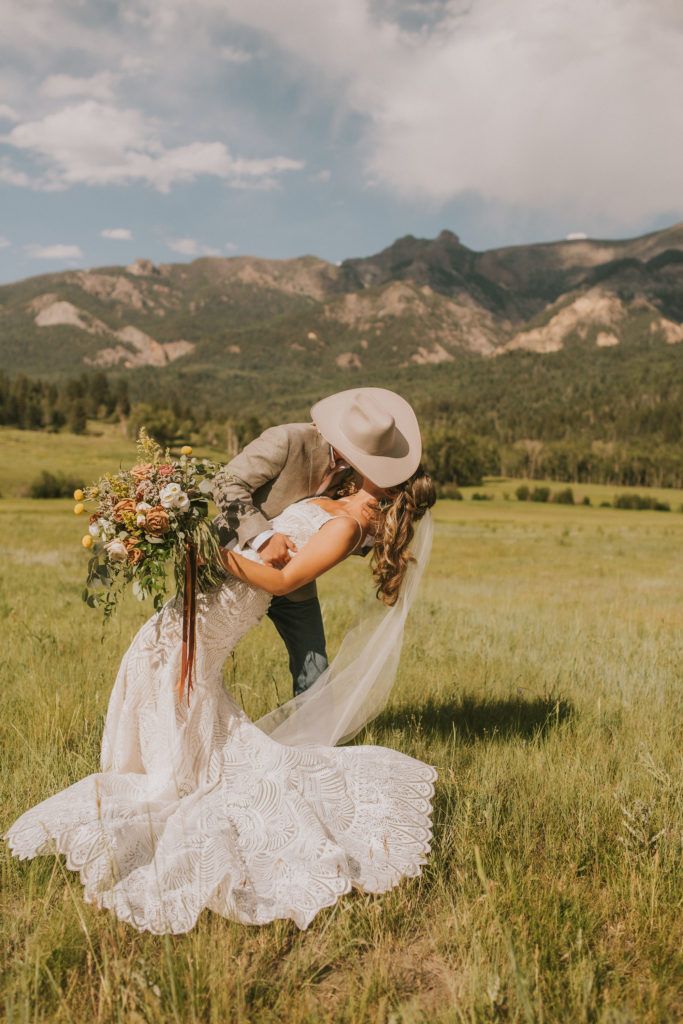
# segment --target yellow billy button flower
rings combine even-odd
[[[84,493],[82,489],[78,489],[73,492],[73,497],[76,502],[82,502],[84,498]]]
[[[181,449],[181,454],[185,456],[189,456],[191,455],[193,450],[191,446],[187,445],[184,445]]]
[[[75,505],[73,510],[75,515],[81,515],[85,510],[85,505],[80,502]]]
[[[88,549],[92,548],[94,541],[92,535],[87,534],[82,537],[81,543],[84,548]]]

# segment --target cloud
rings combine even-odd
[[[231,253],[236,252],[239,248],[238,244],[234,242],[227,242],[224,246],[225,251]]]
[[[569,208],[634,219],[680,208],[683,153],[683,105],[674,101],[680,89],[680,49],[683,36],[683,8],[674,0],[604,0],[543,0],[469,0],[448,0],[415,22],[415,4],[375,4],[367,0],[345,0],[334,7],[311,0],[230,0],[230,15],[237,23],[267,37],[311,83],[324,83],[336,94],[350,116],[361,118],[363,159],[366,179],[408,201],[425,200],[439,204],[473,192],[490,201],[536,208]],[[197,0],[208,11],[215,0]]]
[[[328,169],[323,169],[309,176],[310,182],[328,184],[332,177],[332,172]]]
[[[0,236],[0,249],[6,248],[11,246],[11,244],[10,240],[3,236]]]
[[[17,187],[29,187],[31,183],[30,177],[24,172],[13,167],[8,160],[0,160],[0,184],[11,185]]]
[[[569,233],[565,236],[567,240],[571,241],[576,240],[584,240],[588,238],[588,236],[586,233],[579,231]]]
[[[83,253],[81,249],[78,245],[64,244],[58,244],[49,245],[31,244],[24,247],[28,255],[33,259],[45,260],[76,261],[83,259]]]
[[[250,62],[253,58],[253,54],[246,50],[238,47],[230,46],[224,46],[219,50],[221,58],[227,62],[237,64],[244,64]]]
[[[312,166],[326,166],[330,140],[357,184],[424,209],[463,199],[490,213],[548,211],[551,220],[571,216],[577,223],[611,219],[621,227],[681,210],[680,178],[683,161],[683,104],[677,103],[683,19],[681,0],[464,0],[344,0],[336,5],[310,0],[126,0],[94,6],[80,0],[4,0],[3,39],[14,78],[2,97],[26,114],[22,122],[10,106],[12,129],[2,138],[25,159],[0,165],[0,182],[54,191],[82,184],[143,184],[165,193],[179,183],[211,178],[236,188],[274,189],[304,161],[281,156],[285,146],[270,142],[274,134],[310,147]],[[259,68],[263,82],[245,98],[225,88],[226,63],[239,67],[267,53]],[[244,158],[242,152],[262,154],[261,160]],[[226,123],[235,134],[225,138]]]
[[[54,74],[45,79],[40,88],[41,95],[54,99],[59,99],[82,96],[103,101],[113,98],[113,87],[116,77],[112,73],[105,71],[86,77],[77,77],[67,74]]]
[[[0,120],[16,122],[20,119],[18,113],[13,108],[6,104],[0,104]]]
[[[103,229],[100,233],[102,237],[111,240],[129,241],[133,239],[133,235],[131,229],[125,228],[113,228],[109,229]]]
[[[136,182],[146,183],[162,192],[168,192],[174,184],[193,181],[202,176],[218,177],[233,187],[275,188],[282,173],[302,169],[304,162],[281,156],[253,158],[234,157],[223,142],[196,142],[168,148],[161,142],[159,125],[134,108],[124,109],[92,100],[88,100],[46,115],[41,119],[18,124],[0,139],[13,148],[33,156],[43,169],[30,183],[37,189],[62,188],[80,184],[93,185],[120,185]],[[18,180],[13,184],[27,184]]]
[[[218,256],[222,254],[220,250],[203,244],[192,238],[180,238],[171,240],[166,243],[169,249],[180,254],[190,256]]]
[[[71,58],[80,51],[90,54],[96,54],[99,60],[115,50],[113,34],[101,32],[101,20],[93,16],[93,10],[79,0],[32,0],[31,4],[22,0],[3,0],[2,11],[2,42],[7,49],[24,55],[24,61],[35,60],[40,53],[68,52]]]

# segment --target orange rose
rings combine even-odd
[[[151,476],[153,469],[152,463],[147,463],[145,464],[138,464],[132,467],[131,474],[136,482],[148,479]]]
[[[118,501],[113,510],[113,518],[116,522],[123,523],[126,516],[134,516],[136,511],[136,503],[134,499],[124,499],[119,501]]]
[[[134,565],[138,564],[143,557],[143,553],[137,545],[138,541],[133,538],[126,538],[123,542],[127,550],[129,562]]]
[[[157,472],[159,476],[169,476],[175,471],[175,467],[171,464],[163,464],[157,467]]]
[[[159,536],[166,532],[170,526],[169,516],[164,508],[160,506],[155,506],[146,512],[145,517],[145,527],[147,532],[155,536]]]

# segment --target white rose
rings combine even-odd
[[[122,562],[127,560],[128,556],[127,550],[124,544],[119,540],[112,540],[104,546],[110,560],[111,562]]]
[[[88,528],[89,534],[96,540],[100,538],[101,529],[100,528],[99,522],[95,522],[90,524]]]
[[[183,493],[179,484],[175,482],[171,482],[163,487],[160,491],[160,503],[164,508],[171,509],[177,507],[177,502],[181,494]]]
[[[187,511],[191,505],[188,496],[181,488],[180,484],[172,482],[160,490],[160,504],[167,509],[174,509],[181,512]]]
[[[138,513],[136,516],[136,522],[138,526],[141,526],[145,524],[146,520],[146,516],[142,513]]]
[[[136,504],[136,512],[141,513],[145,512],[151,509],[151,504],[147,502],[143,501]]]

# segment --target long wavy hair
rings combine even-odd
[[[372,529],[375,537],[371,564],[377,597],[390,607],[396,603],[405,574],[412,559],[409,546],[414,536],[414,526],[436,502],[436,491],[432,480],[421,465],[408,480],[387,492],[389,497],[382,499],[373,515]]]

